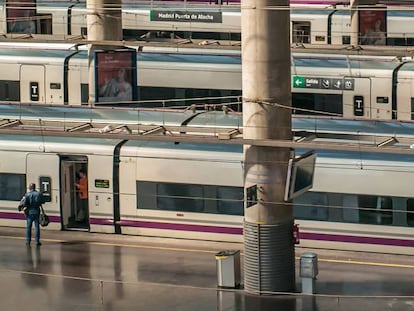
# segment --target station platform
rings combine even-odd
[[[296,291],[289,293],[275,293],[271,295],[251,295],[242,289],[222,288],[217,286],[216,253],[222,250],[237,249],[241,251],[241,262],[243,262],[243,244],[199,241],[89,233],[72,231],[58,231],[42,230],[42,246],[25,247],[25,229],[0,227],[0,287],[0,297],[3,310],[120,310],[132,310],[229,311],[264,311],[277,310],[288,311],[363,310],[367,311],[396,310],[414,310],[414,257],[410,256],[324,250],[296,247]],[[315,294],[302,294],[299,273],[299,257],[307,251],[318,255],[319,272],[315,285]]]

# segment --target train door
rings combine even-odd
[[[20,97],[22,103],[28,103],[41,104],[45,103],[45,67],[41,65],[22,65],[20,68]]]
[[[401,78],[401,73],[400,73],[395,84],[397,86],[395,91],[396,95],[393,100],[395,101],[392,110],[396,110],[393,114],[393,118],[400,120],[414,120],[414,95],[412,80],[413,81],[411,74]],[[387,118],[391,119],[392,117]]]
[[[88,191],[82,188],[82,179],[85,178],[86,185],[87,187],[87,178],[88,174],[87,172],[88,166],[87,157],[81,156],[61,156],[60,170],[61,174],[60,184],[61,186],[61,209],[62,225],[64,230],[82,230],[89,231],[89,216]],[[83,190],[85,191],[86,196],[84,195]]]
[[[42,192],[46,202],[44,209],[51,214],[55,214],[59,213],[60,207],[60,197],[59,168],[59,158],[56,154],[38,153],[34,153],[32,154],[28,154],[26,158],[26,165],[27,169],[26,174],[26,184],[35,183],[37,190]]]
[[[370,78],[362,78],[344,77],[343,92],[343,103],[344,107],[343,116],[347,118],[359,117],[364,118],[376,118],[378,113],[380,112],[373,109],[371,101],[371,93],[372,83]]]

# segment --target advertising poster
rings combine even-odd
[[[35,21],[36,13],[36,0],[7,0],[6,3],[7,32],[9,33],[36,34],[36,19]]]
[[[137,85],[136,66],[136,54],[135,50],[117,50],[113,51],[95,51],[95,83],[96,87],[95,94],[95,102],[102,102],[123,103],[136,100],[137,96],[136,85]]]
[[[359,40],[361,45],[386,45],[386,34],[387,30],[386,19],[386,10],[359,10],[359,32],[360,36]]]

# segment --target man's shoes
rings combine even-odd
[[[30,247],[30,242],[26,242],[26,246],[29,247]]]
[[[43,244],[41,242],[37,242],[36,245],[37,246],[41,246]]]

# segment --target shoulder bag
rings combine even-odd
[[[49,220],[48,214],[47,216],[42,206],[40,206],[40,207],[39,224],[43,227],[49,226],[48,225],[50,221]]]

